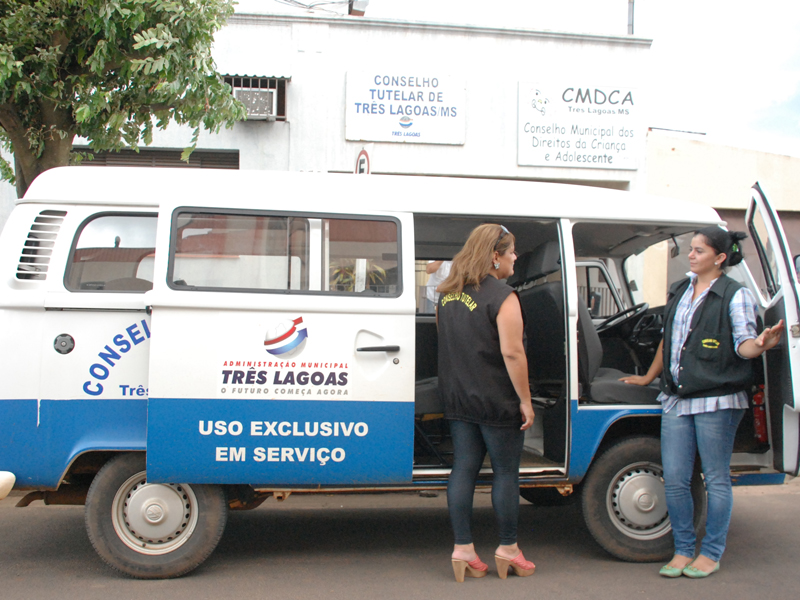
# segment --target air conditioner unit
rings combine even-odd
[[[247,109],[247,120],[275,120],[276,116],[277,102],[276,90],[248,89],[235,89],[235,98],[244,104]]]

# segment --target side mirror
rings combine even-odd
[[[678,257],[680,253],[680,249],[676,239],[673,235],[672,238],[673,245],[670,250],[670,258],[674,258]],[[796,263],[797,265],[797,260]]]
[[[590,316],[593,318],[598,318],[600,314],[601,305],[602,297],[599,292],[590,292],[590,302],[589,306]]]
[[[800,272],[800,255],[795,255],[794,258],[794,264],[795,270],[796,272]]]

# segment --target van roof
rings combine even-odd
[[[714,224],[722,222],[716,211],[704,205],[636,193],[587,186],[523,181],[421,176],[376,175],[352,177],[345,174],[169,168],[103,167],[78,166],[51,169],[37,177],[19,203],[93,204],[143,207],[220,206],[258,203],[257,207],[308,212],[404,212],[435,214],[503,216],[522,216],[584,220]]]

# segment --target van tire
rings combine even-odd
[[[222,487],[213,485],[147,484],[146,479],[146,458],[144,452],[120,454],[108,461],[95,476],[88,493],[85,509],[85,522],[88,536],[95,550],[109,566],[130,576],[142,579],[159,579],[179,577],[195,569],[213,552],[223,533],[227,519],[227,500]]]
[[[651,562],[668,560],[674,554],[674,543],[665,502],[660,446],[660,439],[649,436],[638,436],[624,439],[607,448],[594,462],[585,479],[582,491],[582,505],[585,523],[591,534],[600,546],[615,557],[630,562]],[[691,484],[695,510],[694,521],[696,531],[704,526],[707,506],[705,490],[699,469],[696,469]]]

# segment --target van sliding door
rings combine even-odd
[[[404,215],[343,215],[265,211],[255,202],[236,209],[175,206],[161,216],[171,229],[159,232],[159,244],[169,248],[157,269],[152,309],[151,380],[148,413],[148,481],[167,482],[252,484],[258,487],[321,485],[352,486],[410,482],[413,452],[414,297],[413,266],[402,261],[402,247],[413,248],[413,227],[406,225]]]

